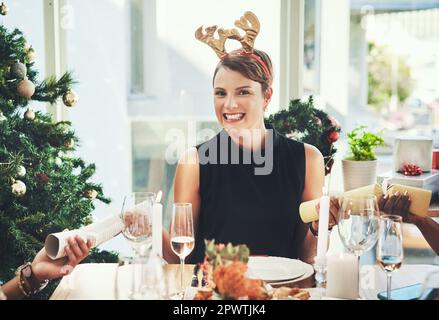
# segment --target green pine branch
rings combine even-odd
[[[72,85],[76,83],[73,78],[72,72],[65,72],[58,81],[56,77],[52,76],[49,77],[36,86],[35,94],[32,96],[32,100],[45,101],[52,103],[55,103],[58,98],[68,92]]]

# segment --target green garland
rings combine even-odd
[[[311,95],[306,103],[298,99],[291,100],[288,109],[279,111],[265,119],[265,123],[271,125],[280,133],[288,137],[317,147],[324,157],[325,165],[325,174],[330,173],[334,160],[334,156],[337,150],[334,146],[334,142],[338,140],[341,128],[336,119],[330,116],[325,112],[314,107],[313,97]]]

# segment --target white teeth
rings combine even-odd
[[[244,115],[243,113],[238,113],[240,114],[224,114],[225,118],[228,120],[238,120],[242,119]]]

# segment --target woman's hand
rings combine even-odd
[[[339,204],[338,200],[336,197],[332,196],[331,198],[330,196],[330,204],[329,217],[328,230],[331,230],[334,226],[338,224],[339,220],[339,216],[338,212],[340,207]],[[317,221],[313,221],[312,226],[314,230],[318,231],[318,219]],[[320,210],[320,204],[319,202],[316,206],[316,211],[319,212]]]
[[[400,192],[396,192],[396,193],[390,196],[385,195],[380,198],[378,203],[380,211],[384,212],[386,214],[400,215],[403,219],[403,222],[412,223],[416,223],[418,217],[410,213],[409,209],[411,202],[410,196],[409,196],[408,192],[403,193],[405,194],[400,194]]]
[[[74,238],[68,238],[68,246],[65,247],[66,257],[55,260],[49,258],[44,247],[39,251],[32,262],[32,270],[37,279],[41,282],[47,279],[55,279],[69,274],[77,264],[83,260],[89,254],[89,250],[92,246],[92,241],[88,239],[87,244],[81,237],[77,236]]]

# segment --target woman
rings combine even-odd
[[[199,146],[189,149],[182,157],[177,167],[174,185],[174,202],[192,202],[195,233],[195,247],[189,259],[193,262],[201,262],[204,258],[204,239],[215,239],[217,243],[245,244],[249,247],[251,254],[280,256],[300,259],[311,264],[316,253],[316,238],[306,224],[302,223],[299,216],[299,206],[301,202],[321,197],[324,183],[324,162],[322,154],[313,146],[295,141],[282,136],[264,124],[264,113],[272,97],[273,91],[272,87],[273,73],[271,60],[265,52],[251,48],[253,52],[243,49],[229,53],[215,51],[221,58],[213,75],[214,102],[216,117],[223,130],[215,137]],[[178,262],[178,258],[170,249],[168,234],[164,236],[164,257],[170,262]],[[253,26],[256,18],[249,16],[247,12],[245,17],[253,19]],[[234,33],[220,29],[224,33]],[[197,34],[199,39],[204,35]],[[315,230],[318,224],[313,224]],[[336,216],[335,210],[331,215]],[[259,161],[262,156],[264,162]]]

